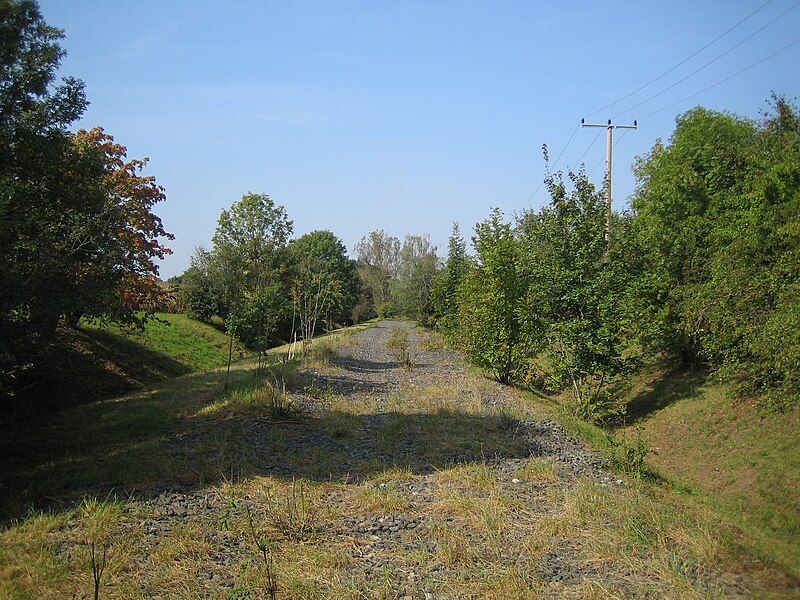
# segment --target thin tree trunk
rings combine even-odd
[[[233,339],[233,335],[229,331],[229,351],[228,355],[226,375],[224,387],[224,392],[227,392],[229,388],[230,372],[232,359]]]

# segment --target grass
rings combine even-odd
[[[228,345],[227,336],[216,328],[183,315],[159,314],[160,321],[150,321],[143,331],[124,329],[118,326],[83,323],[77,328],[59,328],[57,340],[48,356],[43,359],[30,386],[24,389],[9,406],[11,420],[34,418],[70,406],[111,398],[195,372],[203,371],[223,365],[227,360]],[[244,357],[244,349],[237,344],[234,348],[236,358]]]
[[[552,482],[556,481],[558,477],[552,461],[542,458],[530,457],[524,467],[517,471],[517,477],[524,481],[535,482]]]
[[[222,330],[183,314],[156,313],[157,319],[148,321],[143,330],[126,328],[113,324],[82,324],[83,328],[88,331],[103,331],[130,341],[170,359],[186,368],[191,373],[215,368],[226,364],[228,356],[228,337]],[[241,359],[248,351],[240,344],[234,341],[234,359]]]
[[[773,590],[799,585],[800,576],[800,506],[796,503],[800,486],[800,455],[797,451],[797,441],[800,437],[800,415],[796,412],[789,414],[765,414],[758,411],[755,401],[734,401],[725,387],[700,370],[684,371],[654,370],[641,373],[628,397],[630,424],[610,431],[580,420],[556,407],[558,418],[568,431],[581,438],[625,470],[625,464],[620,455],[636,447],[640,435],[646,451],[641,487],[660,493],[661,502],[689,506],[711,515],[716,527],[715,538],[725,539],[730,550],[729,563],[747,566],[765,587],[765,598]]]
[[[639,387],[633,399],[640,407],[655,395],[653,390],[662,390],[669,400],[660,402],[638,424],[650,450],[647,457],[648,466],[687,493],[702,496],[706,502],[720,510],[746,532],[756,551],[800,580],[800,507],[797,502],[800,492],[800,455],[797,444],[800,437],[800,416],[797,411],[790,414],[761,414],[753,401],[733,401],[724,387],[697,373],[665,373]],[[618,436],[630,439],[635,435],[635,426],[630,426],[618,432]]]

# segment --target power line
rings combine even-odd
[[[577,162],[578,165],[580,165],[581,161],[594,144],[602,133],[602,129],[600,129],[595,137],[580,157]]]
[[[552,168],[555,168],[561,158],[575,135],[581,124],[578,124],[573,131],[569,137],[565,145],[554,162]],[[529,197],[527,201],[528,202],[537,194],[544,184],[544,178],[540,183],[536,189]]]
[[[559,161],[563,155],[581,124],[577,124],[570,136],[566,144],[559,154],[554,163],[552,168],[555,169]]]
[[[761,27],[746,37],[730,48],[704,64],[694,71],[685,76],[674,83],[633,106],[613,116],[614,118],[632,111],[653,99],[668,91],[712,64],[732,51],[737,48],[791,11],[800,5],[799,1],[780,14],[769,21]]]
[[[715,87],[724,83],[766,61],[792,47],[800,43],[800,37],[794,41],[765,57],[759,60],[729,76],[707,87],[700,91],[662,108],[647,114],[643,118],[649,117],[669,109],[679,104],[697,96]]]
[[[687,62],[718,41],[764,8],[774,0],[768,0],[728,29],[701,48],[675,65],[628,94],[609,104],[587,115],[589,117],[604,111],[641,91],[662,78]]]

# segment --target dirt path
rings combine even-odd
[[[443,349],[439,338],[406,322],[384,321],[325,347],[297,373],[286,372],[288,395],[304,411],[279,422],[268,417],[262,384],[250,384],[223,400],[190,402],[176,434],[157,439],[157,472],[160,489],[141,490],[122,503],[115,526],[104,596],[122,598],[269,598],[269,580],[258,542],[265,544],[279,598],[637,598],[745,596],[753,592],[745,578],[724,571],[711,523],[676,517],[665,505],[604,468],[603,460],[569,435],[517,391],[475,375],[460,355]],[[78,513],[63,513],[41,535],[48,553],[84,566],[80,532],[87,526]],[[39,597],[66,597],[84,589],[85,566],[45,593]],[[389,343],[401,331],[407,332],[412,364],[403,366]]]
[[[309,393],[292,392],[312,423],[278,424],[245,416],[241,444],[269,475],[256,480],[240,479],[230,486],[185,494],[164,494],[144,504],[158,516],[142,523],[151,539],[175,534],[175,527],[200,521],[210,551],[200,559],[197,575],[208,579],[201,594],[215,595],[228,588],[259,598],[258,555],[242,521],[246,505],[269,533],[279,587],[287,597],[513,598],[520,597],[677,597],[735,595],[746,592],[742,579],[714,570],[677,564],[665,574],[663,564],[648,564],[648,557],[625,556],[626,548],[607,548],[618,541],[610,534],[606,543],[586,539],[618,524],[611,513],[595,532],[585,529],[581,513],[606,503],[615,511],[613,496],[630,493],[624,480],[604,470],[601,458],[589,451],[552,421],[534,418],[526,401],[518,392],[474,375],[459,355],[443,349],[436,338],[406,322],[385,321],[338,344],[329,363],[304,369],[312,381]],[[307,480],[303,493],[311,509],[314,533],[307,538],[276,530],[294,479]],[[408,331],[413,367],[404,369],[388,346],[393,330]],[[218,527],[222,513],[225,520],[239,520],[238,526]]]

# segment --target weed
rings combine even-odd
[[[290,488],[281,499],[274,498],[268,494],[266,504],[266,515],[273,526],[284,538],[294,541],[307,542],[315,538],[319,531],[319,514],[313,505],[309,503],[306,488],[302,480],[293,480]]]
[[[423,349],[430,352],[433,352],[444,349],[445,345],[441,337],[435,333],[428,331],[421,338],[420,344]]]
[[[325,412],[323,423],[325,428],[333,439],[344,439],[352,437],[360,424],[360,420],[354,415],[350,413],[336,410]]]
[[[295,420],[304,415],[301,408],[287,395],[285,383],[281,381],[280,383],[276,382],[270,385],[264,385],[263,400],[267,415],[270,420],[283,422]]]
[[[636,427],[636,436],[634,440],[630,442],[624,438],[617,439],[612,436],[608,437],[613,450],[613,458],[617,465],[626,473],[640,479],[644,474],[646,469],[645,460],[648,453],[648,445],[644,437],[642,426]]]
[[[89,498],[85,498],[81,505],[80,510],[83,526],[83,538],[89,554],[89,564],[92,572],[93,582],[93,596],[95,600],[99,600],[102,581],[109,564],[111,547],[114,536],[114,526],[120,515],[120,509],[116,503],[102,502]]]
[[[325,341],[317,341],[310,347],[304,357],[303,364],[307,367],[315,366],[320,367],[328,367],[332,365],[337,355],[337,353],[332,343]]]
[[[245,506],[249,532],[253,541],[261,554],[264,565],[265,582],[266,591],[270,599],[273,600],[277,597],[277,586],[274,565],[265,528],[263,526],[256,528],[251,510],[247,504]]]
[[[303,409],[287,394],[285,383],[281,380],[276,380],[272,382],[262,382],[255,387],[247,386],[232,391],[222,401],[206,407],[202,412],[212,412],[222,409],[229,413],[238,414],[256,413],[274,422],[295,422],[304,416]]]
[[[413,370],[414,364],[412,355],[410,349],[408,330],[398,328],[392,330],[387,343],[387,347],[392,350],[395,360],[408,371]]]
[[[552,461],[542,458],[533,457],[528,460],[526,465],[515,474],[522,480],[528,481],[551,482],[557,480],[558,477]]]

